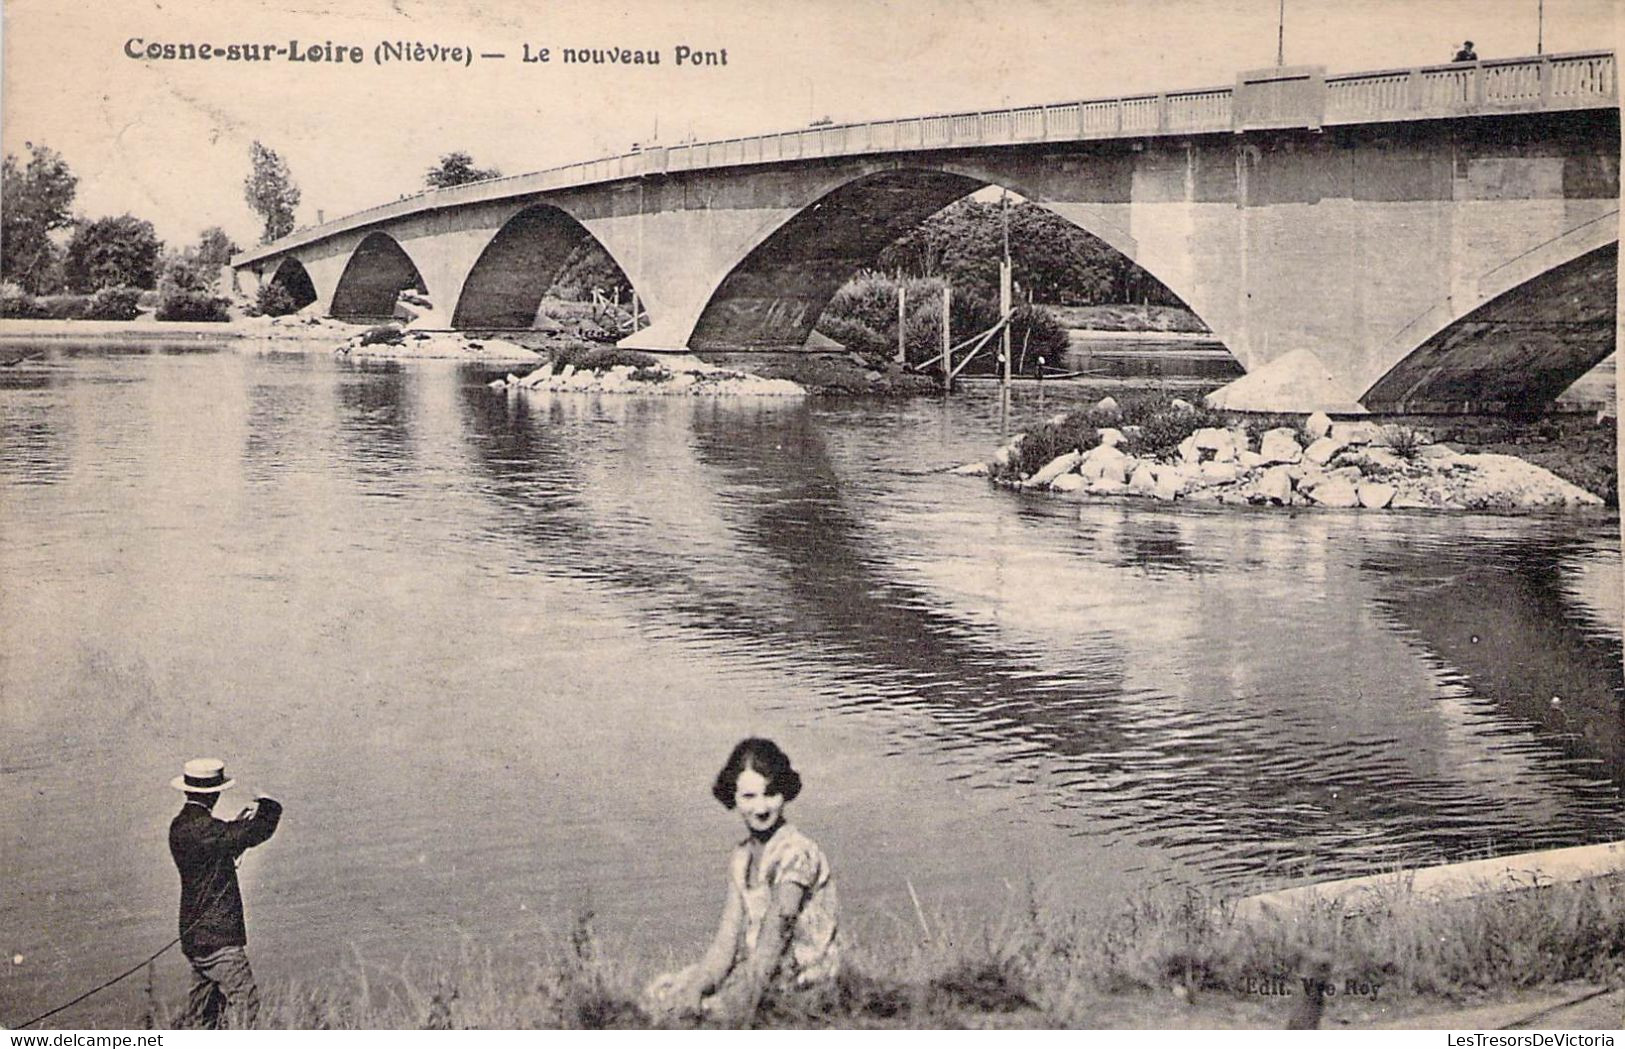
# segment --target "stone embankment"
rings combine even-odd
[[[1099,445],[1061,454],[1027,476],[999,481],[1022,490],[1041,490],[1075,497],[1122,496],[1253,506],[1511,511],[1600,505],[1602,500],[1540,467],[1510,455],[1460,453],[1417,430],[1359,422],[1335,422],[1316,412],[1299,428],[1283,426],[1263,432],[1255,443],[1243,426],[1198,428],[1182,441],[1173,455],[1137,458],[1123,449],[1137,433],[1134,427],[1098,429]],[[956,472],[999,476],[1014,454],[1021,437],[998,451],[992,463],[967,464]]]
[[[714,366],[687,355],[662,358],[646,365],[616,364],[600,368],[582,368],[566,363],[559,367],[549,363],[523,376],[511,374],[487,384],[492,388],[514,391],[536,391],[627,394],[649,396],[720,396],[799,397],[807,393],[802,387],[788,380],[768,378]]]

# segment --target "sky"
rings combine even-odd
[[[0,140],[6,152],[24,154],[26,141],[58,149],[80,180],[75,210],[89,218],[128,211],[153,222],[167,243],[190,244],[204,227],[222,225],[243,246],[257,241],[259,224],[242,199],[250,145],[257,138],[283,155],[303,193],[299,222],[329,219],[422,189],[424,172],[452,149],[509,175],[624,151],[634,142],[700,140],[795,128],[825,116],[841,122],[1234,83],[1238,71],[1274,65],[1279,0],[337,0],[5,0]],[[1447,61],[1465,37],[1483,58],[1535,53],[1538,0],[1285,0],[1285,61],[1338,71],[1392,68]],[[150,61],[125,56],[132,37],[148,43],[270,41],[359,45],[364,63]],[[1546,52],[1614,46],[1620,0],[1545,0]],[[429,62],[374,64],[373,51],[383,41],[450,45],[507,55],[463,67]],[[566,65],[565,47],[659,51],[659,66]],[[672,55],[677,46],[727,53],[727,65],[676,67]],[[522,62],[525,47],[552,52],[549,63]]]

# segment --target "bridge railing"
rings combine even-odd
[[[1617,101],[1618,91],[1615,57],[1610,50],[1515,58],[1326,76],[1326,124],[1595,107],[1600,102]]]
[[[1258,125],[1243,122],[1236,92],[1249,86],[1245,76],[1236,85],[1080,101],[822,126],[708,142],[655,147],[625,154],[422,193],[353,213],[235,257],[234,265],[256,261],[346,230],[410,214],[647,175],[815,158],[1060,141],[1232,132]],[[1312,124],[1340,124],[1618,105],[1618,84],[1614,52],[1600,50],[1324,76],[1324,95],[1314,95]]]

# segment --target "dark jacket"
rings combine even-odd
[[[247,945],[242,903],[234,863],[243,851],[272,837],[283,808],[271,798],[261,798],[254,817],[230,821],[217,819],[203,806],[188,802],[170,824],[169,847],[182,881],[179,920],[181,944],[187,956],[197,958],[224,947]]]

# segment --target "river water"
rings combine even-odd
[[[1186,883],[1236,891],[1416,863],[1624,837],[1620,545],[1616,514],[1518,518],[1235,510],[1023,497],[932,470],[984,456],[1006,430],[1100,395],[1058,383],[1018,390],[1006,407],[990,387],[902,402],[650,400],[490,391],[488,368],[192,347],[54,347],[0,377],[0,951],[0,1020],[11,1026],[133,964],[172,936],[177,890],[164,832],[181,799],[166,784],[187,756],[220,755],[243,784],[226,809],[259,787],[288,806],[282,830],[241,864],[255,969],[273,987],[360,959],[383,968],[468,945],[524,956],[589,908],[605,934],[655,957],[698,950],[722,898],[724,861],[739,825],[709,798],[710,777],[741,735],[769,734],[787,747],[807,782],[790,813],[832,856],[853,935],[915,921],[911,888],[929,914],[990,915],[1031,886],[1044,901],[1078,907]],[[123,1025],[141,1015],[139,976],[49,1022]],[[179,994],[185,967],[172,952],[157,965],[159,993]]]

